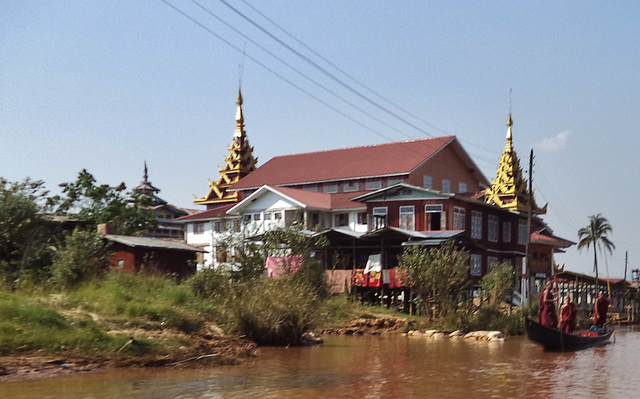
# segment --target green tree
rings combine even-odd
[[[14,287],[29,282],[38,282],[47,278],[48,269],[53,252],[57,245],[56,238],[51,225],[43,217],[47,192],[42,181],[32,181],[28,178],[21,182],[10,182],[0,177],[0,274],[6,283]]]
[[[154,214],[148,207],[152,203],[149,197],[136,192],[127,193],[124,182],[115,187],[104,184],[97,186],[95,177],[84,168],[75,182],[59,184],[63,188],[62,195],[49,198],[49,204],[55,209],[55,213],[61,215],[69,215],[96,225],[109,222],[115,224],[118,234],[129,235],[135,235],[157,226],[157,220]]]
[[[469,281],[469,266],[468,261],[469,255],[464,251],[458,248],[452,240],[438,247],[430,248],[419,246],[407,246],[404,251],[399,257],[399,268],[403,270],[407,286],[422,299],[421,306],[424,314],[428,314],[427,310],[431,303],[434,317],[444,317],[452,311],[456,310],[461,296],[467,289]]]
[[[612,232],[612,228],[607,219],[600,214],[589,216],[589,225],[579,229],[578,233],[579,239],[577,249],[593,247],[594,255],[594,269],[596,281],[595,286],[596,296],[598,291],[598,273],[597,250],[605,251],[606,249],[610,254],[616,246],[608,239],[607,234]]]
[[[511,265],[504,263],[494,264],[489,273],[484,276],[481,281],[481,289],[484,295],[486,295],[489,303],[496,305],[505,300],[513,294],[514,288],[514,271]]]

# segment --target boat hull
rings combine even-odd
[[[596,336],[585,336],[565,333],[556,328],[547,327],[525,317],[525,322],[528,338],[532,341],[542,345],[545,350],[554,351],[573,351],[601,345],[608,344],[614,329],[607,329],[606,333]]]

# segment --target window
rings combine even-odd
[[[467,184],[465,183],[460,182],[458,185],[458,192],[461,193],[467,193]]]
[[[487,259],[488,268],[488,272],[490,272],[494,267],[498,265],[498,259],[497,257],[489,256]]]
[[[470,271],[472,276],[481,276],[482,272],[482,255],[478,254],[472,254],[470,257]]]
[[[344,190],[345,192],[349,192],[358,191],[359,186],[358,183],[359,182],[345,182],[344,185]]]
[[[365,212],[359,212],[357,216],[357,223],[360,225],[366,225],[367,223],[367,213]]]
[[[489,215],[488,220],[488,240],[491,242],[497,242],[498,240],[498,217],[494,215]]]
[[[399,223],[399,227],[403,229],[410,230],[415,230],[415,210],[414,206],[400,206],[399,211],[399,215],[400,219]]]
[[[325,183],[324,186],[324,193],[337,193],[338,191],[338,187],[337,183]]]
[[[242,220],[247,223],[251,221],[252,217],[251,214],[245,214],[242,216]]]
[[[335,225],[336,227],[343,226],[348,226],[348,214],[342,213],[340,214],[336,214],[335,217]]]
[[[277,222],[278,221],[282,219],[282,213],[280,212],[275,212],[274,214],[274,218]]]
[[[260,213],[256,213],[252,215],[252,219],[255,221],[260,221],[261,219],[261,215]]]
[[[265,212],[264,215],[264,220],[266,221],[271,220],[271,213]]]
[[[442,211],[444,207],[440,204],[425,204],[426,221],[427,231],[436,231],[441,230],[444,224],[443,217],[444,213]]]
[[[465,208],[455,206],[453,212],[453,230],[465,230],[466,228],[465,217]]]
[[[432,189],[433,187],[433,180],[431,176],[424,175],[423,178],[423,187],[426,188]]]
[[[387,207],[374,207],[373,210],[373,230],[381,229],[382,228],[386,227],[387,223]]]
[[[510,242],[511,242],[511,222],[504,222],[503,225],[503,242],[507,243]]]
[[[194,234],[203,234],[205,230],[205,223],[203,222],[199,222],[194,224]]]
[[[317,186],[305,186],[304,185],[303,190],[307,191],[316,192],[318,191]]]
[[[391,186],[402,183],[403,181],[403,179],[401,178],[389,178],[388,181],[388,186]]]
[[[219,233],[223,231],[223,222],[221,221],[215,221],[214,224],[214,231]]]
[[[528,241],[528,239],[527,222],[524,220],[519,220],[518,229],[518,244],[522,245],[526,245]]]
[[[377,179],[375,180],[368,180],[366,183],[366,188],[367,190],[371,190],[380,189],[381,187],[381,181]]]
[[[475,239],[482,239],[482,213],[478,211],[472,211],[471,230],[471,237]]]
[[[451,181],[446,179],[445,178],[442,182],[442,192],[445,193],[450,193],[451,191]]]

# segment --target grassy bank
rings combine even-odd
[[[238,339],[243,337],[260,344],[296,344],[304,331],[321,328],[347,326],[355,319],[369,319],[389,317],[399,317],[408,319],[405,329],[477,330],[482,329],[501,330],[511,334],[522,333],[521,315],[518,311],[508,315],[495,308],[485,307],[475,312],[458,312],[445,319],[434,320],[397,313],[383,307],[365,306],[350,300],[346,295],[324,296],[304,281],[296,280],[294,276],[275,279],[262,279],[234,284],[220,274],[203,275],[179,285],[169,278],[142,274],[136,275],[112,273],[101,279],[85,283],[74,289],[50,290],[44,288],[16,290],[0,289],[0,355],[87,356],[119,361],[138,358],[150,363],[163,358],[165,363],[209,353],[227,352],[231,354],[250,353],[251,343]]]

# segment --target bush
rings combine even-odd
[[[244,284],[236,301],[227,304],[232,308],[235,318],[236,329],[239,334],[245,335],[259,344],[266,345],[299,345],[303,333],[307,331],[315,325],[319,315],[319,303],[315,289],[302,279],[297,279],[290,275],[261,280]]]
[[[484,306],[477,311],[470,320],[470,329],[475,330],[498,330],[508,334],[514,335],[523,334],[525,329],[524,330],[523,313],[519,308],[510,314],[506,314],[497,306],[492,305],[490,306]]]
[[[193,293],[200,298],[214,298],[214,297],[228,294],[230,287],[230,278],[227,272],[221,268],[215,269],[210,268],[202,270],[191,277],[184,283],[190,287]]]
[[[97,234],[77,229],[73,233],[65,238],[65,247],[60,250],[54,255],[53,262],[51,266],[51,281],[54,286],[66,288],[78,286],[80,283],[103,275],[108,266],[108,255],[107,248]]]

